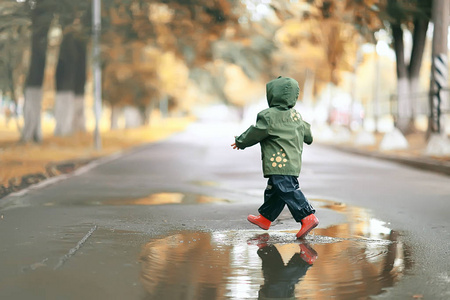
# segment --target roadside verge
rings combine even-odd
[[[347,146],[337,145],[323,144],[323,145],[346,152],[359,155],[377,158],[394,162],[398,163],[423,170],[431,171],[441,173],[450,176],[450,162],[442,159],[434,159],[429,157],[421,156],[406,156],[404,155],[384,153],[380,151],[373,151],[365,150]]]
[[[20,133],[0,135],[0,199],[12,193],[16,193],[29,187],[41,183],[46,180],[70,173],[90,165],[101,158],[115,156],[140,146],[162,140],[177,132],[184,130],[193,120],[189,118],[169,118],[160,122],[137,128],[106,131],[101,133],[102,141],[102,150],[94,150],[92,133],[80,133],[67,137],[55,137],[50,134],[45,135],[42,144],[29,143],[25,144],[18,143]]]

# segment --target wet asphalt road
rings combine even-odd
[[[199,123],[165,141],[139,148],[119,157],[104,159],[73,175],[44,186],[0,199],[0,299],[153,299],[149,287],[143,284],[143,253],[154,246],[159,239],[181,232],[186,239],[188,232],[225,232],[224,244],[240,243],[239,236],[248,236],[255,228],[246,221],[247,213],[254,213],[261,203],[266,181],[261,175],[259,147],[254,147],[241,151],[231,150],[232,137],[246,128],[227,124]],[[400,280],[376,297],[383,299],[411,299],[423,296],[423,299],[450,299],[450,177],[373,159],[355,156],[315,145],[305,148],[303,170],[299,181],[304,193],[318,208],[319,228],[324,230],[336,224],[347,224],[345,218],[337,211],[319,208],[321,199],[363,208],[375,219],[386,222],[385,226],[400,233],[408,253],[408,267]],[[299,229],[286,210],[270,231],[280,243],[291,237],[287,231]],[[232,291],[219,299],[252,298]],[[159,253],[158,260],[163,261],[165,256]],[[192,299],[186,294],[179,299]],[[154,249],[166,249],[160,245]]]

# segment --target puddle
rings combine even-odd
[[[199,186],[212,187],[216,187],[220,185],[216,182],[212,181],[202,181],[198,180],[200,181],[191,181],[191,183]]]
[[[143,198],[134,199],[130,199],[108,200],[103,202],[103,204],[110,205],[151,205],[174,204],[200,204],[209,203],[226,202],[230,202],[227,200],[213,197],[202,195],[195,194],[175,193],[155,193]]]
[[[139,257],[140,265],[140,280],[147,293],[145,299],[326,299],[330,298],[345,299],[363,299],[382,293],[384,289],[394,286],[410,267],[409,254],[398,232],[391,230],[381,221],[371,218],[368,212],[363,209],[327,201],[322,201],[322,209],[331,209],[346,215],[347,222],[317,229],[304,241],[295,240],[295,231],[257,230],[249,231],[199,232],[186,231],[152,240],[143,246]]]
[[[76,204],[97,206],[106,205],[116,206],[125,205],[153,205],[176,204],[195,204],[218,203],[229,203],[230,201],[225,199],[208,196],[204,195],[185,193],[155,193],[143,198],[127,199],[112,199],[101,201],[77,202]],[[55,206],[64,204],[65,203],[47,202],[42,205],[45,206]]]

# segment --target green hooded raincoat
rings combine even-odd
[[[303,143],[311,144],[313,140],[309,124],[303,120],[300,114],[293,108],[296,103],[299,93],[299,87],[297,81],[292,78],[280,77],[267,83],[266,88],[266,92],[269,108],[258,113],[257,117],[256,124],[251,126],[242,134],[235,139],[236,146],[241,149],[260,143],[262,156],[263,173],[265,178],[271,175],[284,175],[299,176],[301,170],[302,160]]]

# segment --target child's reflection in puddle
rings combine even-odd
[[[298,248],[290,258],[286,265],[278,249],[275,245],[268,244],[269,234],[257,235],[253,240],[257,242],[258,248],[257,253],[262,261],[262,268],[264,279],[264,283],[261,287],[259,293],[259,299],[295,299],[295,286],[306,273],[318,257],[317,252],[309,245],[305,242],[300,244],[290,245]]]

